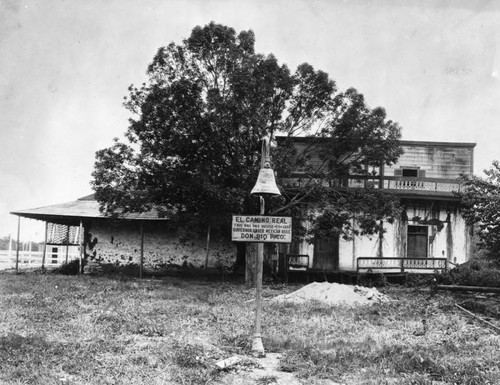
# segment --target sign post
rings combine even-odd
[[[260,356],[265,355],[261,334],[261,320],[262,306],[261,302],[262,282],[262,275],[263,253],[264,243],[291,243],[292,235],[292,217],[287,217],[256,215],[233,215],[232,220],[232,241],[241,242],[254,242],[258,244],[256,267],[256,292],[255,331],[252,346],[252,350],[255,355]],[[263,199],[261,196],[261,214],[263,214]]]
[[[270,165],[270,137],[267,136],[262,139],[261,158],[261,166],[257,181],[250,194],[259,197],[260,205],[260,216],[256,217],[250,216],[233,216],[233,226],[232,239],[235,241],[254,242],[258,242],[256,266],[256,300],[255,323],[255,331],[252,343],[252,353],[256,356],[260,357],[265,356],[261,335],[261,319],[262,305],[261,301],[262,287],[262,272],[264,242],[275,242],[285,237],[285,233],[281,233],[281,229],[276,228],[272,220],[262,219],[265,212],[265,196],[281,195],[280,191],[276,184],[273,170]],[[252,224],[262,224],[269,225],[269,229],[259,225],[255,226]],[[291,237],[291,219],[290,221],[289,231]],[[271,232],[274,229],[280,232]],[[272,240],[271,235],[276,238]]]

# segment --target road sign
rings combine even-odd
[[[292,217],[249,215],[233,215],[232,220],[232,241],[243,242],[287,243],[292,243]]]

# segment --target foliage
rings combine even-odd
[[[78,275],[79,273],[80,262],[79,259],[75,259],[68,262],[65,262],[60,266],[54,269],[52,272],[56,274],[71,275]]]
[[[352,239],[353,236],[362,236],[366,235],[371,236],[375,234],[381,237],[385,233],[384,220],[391,224],[401,211],[401,207],[399,203],[399,199],[393,195],[384,193],[372,188],[362,189],[354,189],[346,190],[338,194],[337,199],[323,199],[316,202],[309,218],[312,224],[308,234],[311,241],[316,237],[325,238],[323,237],[341,236],[347,240]]]
[[[478,260],[472,260],[472,261],[465,263],[454,268],[441,275],[437,276],[437,282],[441,284],[454,285],[475,286],[496,287],[500,287],[500,268],[497,263]]]
[[[360,274],[358,275],[357,284],[361,286],[370,287],[384,287],[388,285],[388,280],[386,275],[382,273],[363,273],[365,274]]]
[[[116,139],[113,146],[97,152],[92,184],[102,209],[109,214],[156,209],[159,216],[170,216],[181,225],[191,229],[211,227],[212,231],[227,228],[231,213],[256,212],[258,201],[248,195],[257,178],[259,166],[259,142],[264,135],[274,137],[278,134],[291,138],[307,135],[310,139],[307,151],[296,154],[292,141],[281,141],[274,151],[275,168],[285,177],[300,165],[324,180],[332,180],[348,172],[364,173],[365,167],[393,163],[401,153],[399,146],[400,126],[387,119],[383,108],[368,108],[362,95],[352,88],[340,93],[334,81],[324,72],[306,63],[300,65],[293,73],[273,56],[254,53],[255,36],[251,30],[238,33],[232,28],[211,22],[207,26],[194,28],[190,36],[180,44],[172,43],[158,50],[147,70],[148,81],[140,87],[131,86],[124,104],[133,115],[123,142]],[[270,199],[267,212],[287,214],[303,220],[299,206],[315,200],[327,199],[326,208],[340,202],[329,212],[340,212],[347,199],[350,203],[350,210],[359,211],[362,200],[340,192],[332,195],[318,184],[308,183],[296,194]],[[362,233],[377,232],[378,219],[391,211],[378,210],[363,220]],[[306,164],[313,151],[320,151],[323,161],[318,168]],[[299,236],[304,236],[304,229],[294,229]],[[363,210],[375,207],[365,204]],[[343,222],[338,228],[343,229],[347,222]]]
[[[489,169],[484,171],[486,178],[474,176],[470,177],[461,177],[464,183],[464,187],[462,191],[457,193],[461,198],[463,206],[463,214],[468,224],[477,224],[477,232],[480,243],[480,247],[486,249],[489,253],[491,257],[500,258],[499,249],[500,251],[500,162],[494,161]]]
[[[13,239],[9,236],[2,236],[4,237],[0,237],[0,250],[9,250],[9,240],[10,242],[10,249],[12,250],[16,250],[18,246],[17,240]],[[31,251],[39,251],[39,244],[35,242],[31,242],[30,246],[30,242],[26,242],[20,241],[19,244],[19,250],[29,250],[31,246]]]
[[[437,277],[433,274],[421,274],[411,273],[406,276],[405,282],[405,286],[418,288],[419,287],[429,287],[435,285],[437,282]]]

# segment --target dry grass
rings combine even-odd
[[[245,302],[253,297],[253,292],[240,285],[174,279],[146,280],[127,278],[64,276],[44,274],[0,274],[0,384],[192,384],[216,383],[226,374],[215,369],[214,363],[233,354],[245,354],[249,352],[253,320],[253,305]],[[398,301],[359,308],[329,307],[316,302],[306,306],[264,304],[263,341],[267,351],[283,353],[281,370],[294,372],[300,378],[308,380],[325,378],[348,384],[500,384],[498,361],[500,337],[460,312],[453,306],[456,298],[449,294],[441,294],[431,297],[428,292],[389,287],[388,294]],[[264,296],[271,297],[293,289],[292,287],[266,287]],[[273,383],[273,378],[265,378],[262,383]]]

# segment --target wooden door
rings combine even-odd
[[[330,237],[326,238],[316,238],[314,244],[314,253],[313,268],[328,271],[337,270],[339,263],[339,241],[338,237]]]
[[[427,226],[408,226],[407,245],[407,258],[428,258],[428,230]]]

